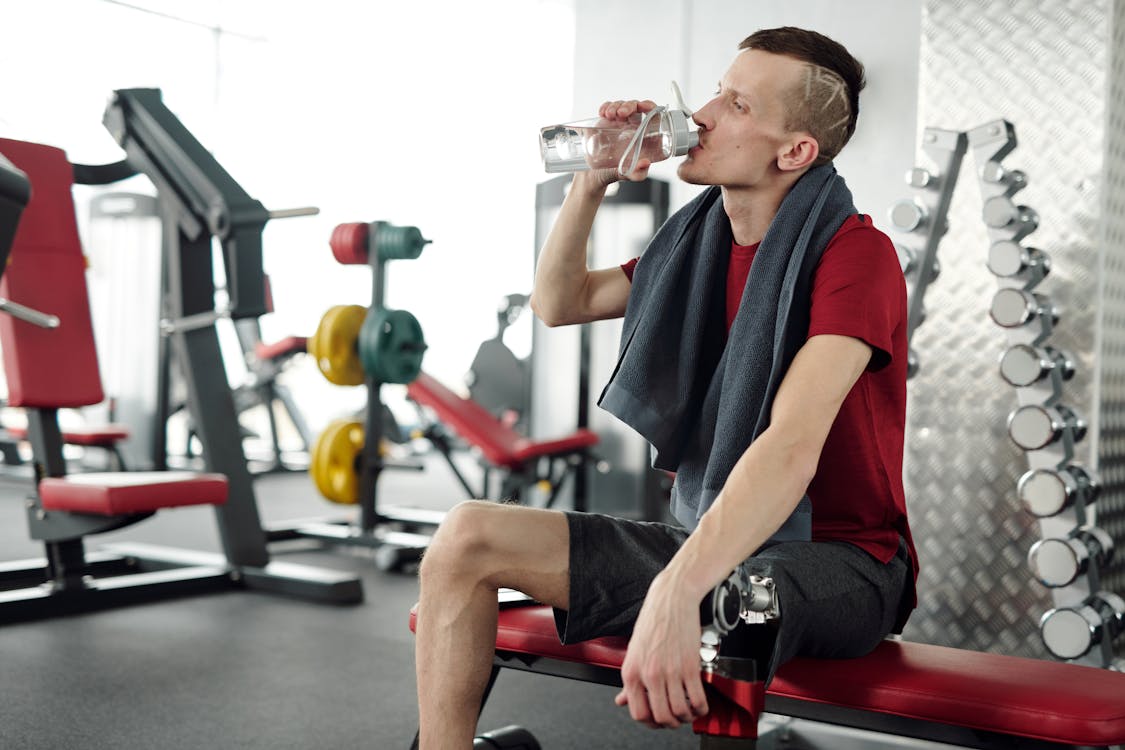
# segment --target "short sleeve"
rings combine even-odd
[[[636,266],[639,260],[639,256],[628,261],[620,266],[623,271],[631,283],[632,281]]]
[[[849,219],[826,248],[814,275],[810,318],[809,337],[826,334],[850,336],[864,341],[875,350],[868,368],[871,372],[881,369],[891,362],[894,349],[892,341],[896,328],[904,324],[906,296],[905,282],[893,244],[887,236],[872,225],[869,218],[860,216]]]

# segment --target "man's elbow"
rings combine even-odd
[[[545,301],[533,290],[529,300],[529,306],[535,316],[541,320],[548,327],[554,327],[565,325],[567,321],[565,321],[557,305],[552,305]]]

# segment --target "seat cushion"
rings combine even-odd
[[[1070,745],[1100,746],[1125,744],[1125,674],[1086,666],[900,641],[884,641],[869,655],[854,659],[795,658],[781,667],[766,694],[766,711],[775,711],[771,698],[827,705],[853,711],[888,715]],[[623,638],[602,638],[566,646],[558,641],[552,609],[542,605],[509,608],[500,611],[496,649],[620,669],[628,641]],[[410,628],[416,628],[417,609],[411,611]]]
[[[290,336],[275,342],[269,343],[259,342],[255,347],[255,356],[260,360],[276,360],[307,351],[307,337]]]
[[[111,515],[148,512],[170,507],[197,505],[220,505],[226,502],[228,490],[227,478],[220,474],[184,472],[107,472],[79,474],[58,478],[45,478],[38,483],[42,507],[46,510]]]
[[[117,443],[129,438],[130,432],[128,426],[117,424],[106,424],[108,425],[86,426],[62,430],[61,434],[64,444],[100,447],[112,447]],[[25,441],[28,437],[28,429],[21,427],[8,427],[7,432],[17,439]]]

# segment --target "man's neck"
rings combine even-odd
[[[789,180],[769,187],[744,187],[736,188],[722,187],[724,207],[730,221],[734,242],[740,245],[752,245],[761,241],[773,219],[776,215],[785,196],[794,184]]]

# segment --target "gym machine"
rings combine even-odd
[[[163,230],[164,285],[163,356],[175,360],[186,383],[188,408],[201,442],[206,469],[227,476],[230,500],[216,510],[221,540],[226,558],[249,587],[333,602],[354,602],[362,599],[362,585],[356,576],[271,561],[243,448],[239,423],[215,328],[218,320],[255,318],[266,312],[261,233],[267,220],[307,214],[307,210],[271,212],[249,196],[165,105],[159,89],[124,89],[115,91],[105,111],[104,124],[127,155],[121,166],[146,175],[156,185]],[[229,304],[216,310],[212,238],[220,240]],[[168,369],[164,369],[159,403],[167,405]]]
[[[36,481],[25,505],[31,538],[44,543],[45,558],[0,564],[0,616],[5,622],[66,614],[144,601],[157,597],[258,586],[265,579],[294,576],[300,569],[242,565],[230,557],[143,545],[116,545],[88,555],[84,547],[87,536],[130,526],[163,509],[191,505],[213,505],[220,514],[230,505],[227,478],[220,474],[113,472],[67,476],[58,409],[89,406],[103,399],[86,286],[86,263],[79,240],[72,194],[74,181],[90,181],[92,169],[71,164],[62,150],[34,143],[0,139],[0,151],[19,164],[33,190],[13,241],[4,240],[3,254],[10,256],[1,268],[0,295],[13,295],[28,305],[8,306],[9,315],[0,319],[0,329],[11,405],[26,410]],[[337,588],[329,596],[319,591],[299,590],[315,598],[355,602],[360,590],[326,576],[320,580]],[[5,207],[4,238],[12,238],[10,205]]]
[[[388,263],[393,260],[417,259],[428,242],[417,228],[379,221],[341,224],[334,229],[330,244],[335,259],[343,265],[369,265],[372,272],[372,306],[338,305],[326,311],[313,337],[308,340],[308,349],[326,380],[341,386],[365,386],[368,400],[363,421],[343,419],[333,421],[315,440],[311,453],[310,473],[320,493],[333,503],[359,506],[359,521],[312,519],[273,524],[269,530],[269,541],[312,539],[331,544],[363,547],[373,550],[376,564],[381,570],[393,570],[418,559],[445,513],[405,507],[380,507],[377,496],[379,477],[386,468],[422,469],[418,466],[391,462],[384,456],[383,439],[388,430],[388,412],[380,396],[383,384],[409,384],[419,375],[426,346],[420,324],[409,311],[387,309],[384,304]]]
[[[503,298],[497,310],[497,331],[495,336],[482,342],[465,376],[465,383],[469,390],[469,397],[509,426],[526,432],[530,405],[530,358],[519,359],[504,342],[505,333],[520,317],[528,307],[530,296],[523,294],[509,294]]]

